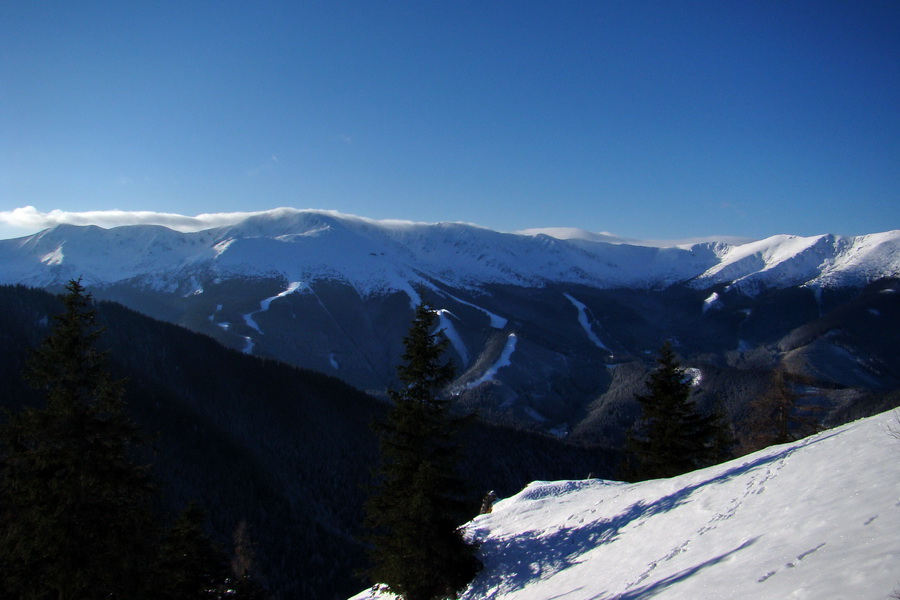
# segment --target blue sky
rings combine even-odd
[[[0,5],[0,236],[22,234],[12,210],[32,205],[40,212],[154,211],[188,215],[260,210],[282,206],[331,209],[373,218],[472,222],[504,232],[533,227],[568,226],[638,238],[681,238],[719,234],[760,238],[779,233],[853,235],[900,228],[900,2],[778,2],[446,1],[406,2],[5,2]]]

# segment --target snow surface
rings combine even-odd
[[[516,348],[518,339],[515,333],[511,333],[508,337],[500,356],[496,362],[478,379],[467,384],[466,387],[470,389],[478,386],[495,378],[498,371],[502,368],[511,365],[511,357]]]
[[[484,308],[461,299],[443,290],[436,289],[436,291],[456,302],[460,303],[475,309],[483,313],[488,317],[492,328],[501,330],[505,328],[509,320]]]
[[[545,230],[559,235],[502,233],[463,223],[420,223],[372,220],[328,211],[281,208],[253,215],[235,225],[184,233],[158,226],[136,225],[105,229],[94,226],[61,225],[24,238],[0,241],[0,282],[44,286],[82,275],[88,286],[137,279],[145,286],[166,291],[201,292],[198,276],[278,274],[289,281],[313,282],[322,278],[347,282],[364,296],[393,291],[408,293],[412,304],[418,304],[417,285],[476,289],[487,284],[541,286],[551,283],[569,283],[604,288],[651,288],[685,282],[704,289],[722,282],[751,295],[763,287],[858,285],[884,276],[900,276],[900,230],[854,237],[828,235],[804,237],[782,235],[747,243],[719,237],[660,247],[598,234],[582,235],[572,230]],[[496,328],[506,326],[503,318],[486,311]]]
[[[612,354],[608,347],[604,345],[604,344],[594,332],[587,314],[587,306],[567,293],[562,294],[575,306],[578,311],[578,319],[580,324],[590,340],[599,348]]]
[[[702,311],[705,314],[709,310],[719,308],[723,305],[717,292],[714,292],[704,300]]]
[[[549,228],[534,228],[517,231],[518,234],[531,236],[544,235],[562,240],[578,239],[592,241],[599,241],[614,244],[622,244],[657,247],[689,246],[700,243],[711,242],[722,242],[732,245],[738,245],[753,242],[753,238],[734,236],[723,236],[719,235],[696,238],[661,240],[645,240],[633,238],[625,238],[606,232],[595,233],[578,228],[560,227],[551,227]]]
[[[724,464],[669,479],[630,484],[600,480],[533,482],[517,495],[495,503],[493,513],[477,517],[466,526],[467,534],[480,543],[480,557],[486,566],[460,598],[464,600],[717,600],[770,600],[803,599],[886,600],[900,585],[900,441],[888,432],[900,429],[900,419],[886,412],[794,443],[772,447]],[[387,599],[390,595],[367,589],[352,600]]]
[[[244,320],[247,325],[255,330],[259,333],[263,333],[254,319],[254,315],[269,310],[271,303],[275,300],[284,297],[297,291],[302,290],[307,288],[303,282],[291,282],[285,290],[278,294],[260,301],[260,309],[251,313],[243,315]]]
[[[730,287],[751,294],[763,287],[786,287],[794,285],[830,286],[857,285],[882,277],[895,275],[900,257],[900,231],[852,237],[829,235],[806,237],[782,235],[725,249],[720,263],[699,276],[692,284],[696,287],[704,287],[716,283],[732,282]]]
[[[684,375],[684,381],[689,383],[691,387],[695,387],[699,386],[702,381],[702,373],[700,369],[695,367],[688,367],[683,369]]]
[[[439,309],[435,311],[439,319],[438,328],[448,339],[455,350],[460,357],[463,365],[467,365],[469,361],[469,354],[466,346],[457,331],[450,317],[456,318],[449,310],[443,309]]]

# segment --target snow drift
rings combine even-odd
[[[894,414],[886,413],[818,434],[795,443],[772,447],[727,463],[670,479],[632,484],[595,480],[532,483],[516,496],[497,502],[492,514],[480,516],[467,525],[467,534],[479,541],[485,567],[462,597],[466,600],[611,600],[814,599],[885,600],[900,587],[900,539],[900,442],[889,433],[899,425]],[[353,600],[370,600],[389,597],[369,589]]]

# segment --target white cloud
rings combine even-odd
[[[43,213],[32,206],[26,206],[7,211],[0,211],[0,228],[7,230],[18,230],[34,232],[61,224],[82,225],[94,225],[106,228],[128,225],[161,225],[182,232],[198,231],[221,226],[233,225],[249,217],[260,214],[266,211],[219,213],[206,213],[194,216],[148,211],[133,211],[113,210],[74,212],[58,210]]]
[[[714,235],[680,239],[641,239],[620,237],[607,231],[596,233],[576,228],[552,227],[550,228],[536,228],[521,230],[515,233],[534,236],[541,234],[563,240],[577,239],[615,244],[623,244],[665,248],[663,247],[686,246],[708,242],[722,242],[734,245],[739,245],[755,241],[757,239],[737,236]]]

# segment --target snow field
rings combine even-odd
[[[774,447],[719,465],[674,478],[632,484],[595,480],[532,483],[515,496],[497,502],[491,514],[479,516],[467,525],[467,534],[479,542],[484,568],[461,598],[465,600],[639,600],[764,600],[809,599],[883,600],[900,587],[900,472],[900,442],[886,431],[898,423],[889,412],[792,443]],[[358,600],[384,597],[370,590],[353,597]]]

